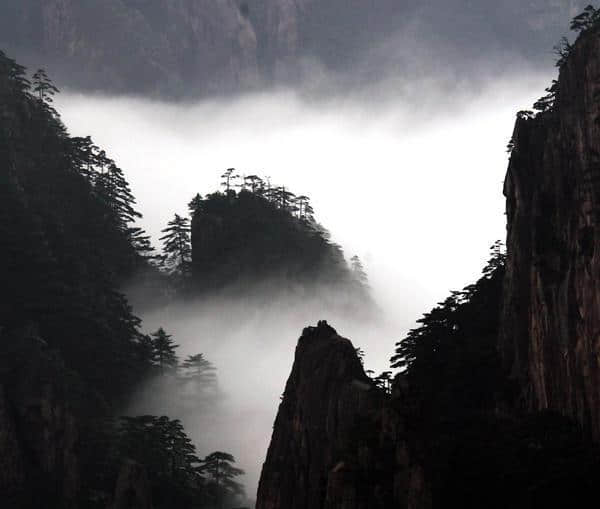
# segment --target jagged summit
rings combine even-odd
[[[361,424],[372,419],[380,411],[387,396],[375,387],[366,374],[351,342],[341,336],[323,319],[314,327],[305,328],[297,345],[293,369],[287,383],[275,423],[272,440],[264,466],[258,492],[257,509],[312,509],[320,507],[342,507],[342,500],[350,498],[361,501],[359,507],[385,507],[382,502],[389,499],[389,474],[382,473],[376,461],[378,445],[370,442],[371,437],[362,433]],[[359,481],[366,476],[380,476],[379,481],[366,485]]]
[[[304,339],[331,339],[337,336],[337,332],[334,328],[330,326],[326,320],[319,320],[316,327],[310,326],[305,328],[302,333],[300,340],[301,341]]]

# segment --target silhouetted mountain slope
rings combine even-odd
[[[0,157],[2,168],[0,187],[0,226],[3,245],[0,255],[0,275],[6,295],[0,314],[0,321],[5,331],[34,324],[41,336],[54,348],[58,348],[71,368],[77,370],[96,387],[112,394],[135,375],[137,328],[139,321],[132,314],[125,298],[117,292],[118,284],[146,263],[135,247],[131,231],[125,222],[129,204],[120,201],[127,189],[126,183],[117,182],[118,168],[94,167],[94,150],[89,140],[70,137],[50,104],[51,96],[47,92],[41,100],[38,92],[30,92],[20,67],[0,53]],[[104,366],[111,366],[112,377],[105,377]],[[117,184],[123,188],[113,196]],[[100,164],[112,164],[106,157]]]
[[[231,286],[239,290],[245,286],[273,284],[281,291],[322,287],[325,291],[336,292],[367,307],[371,304],[366,281],[361,281],[356,273],[351,270],[340,247],[330,242],[328,232],[313,220],[312,214],[298,205],[293,194],[283,188],[269,190],[261,189],[212,194],[199,203],[192,220],[192,256],[191,269],[194,287],[198,290],[206,292]],[[300,197],[306,207],[310,206],[307,197]]]
[[[136,248],[128,222],[133,213],[126,183],[117,179],[121,175],[116,167],[96,168],[99,163],[113,164],[88,139],[70,138],[52,106],[53,84],[38,72],[29,86],[23,68],[0,52],[0,238],[0,279],[4,293],[0,314],[0,384],[2,395],[0,425],[3,434],[0,485],[3,500],[13,507],[37,507],[43,498],[46,507],[81,507],[94,490],[108,498],[119,466],[118,459],[105,469],[98,468],[108,451],[100,438],[103,426],[125,394],[123,390],[138,381],[147,366],[140,343],[139,320],[133,315],[123,295],[116,290],[121,280],[146,263]]]
[[[243,487],[234,480],[243,472],[233,467],[234,457],[226,453],[199,458],[180,421],[163,416],[119,417],[140,382],[168,375],[180,392],[184,386],[200,396],[205,386],[215,382],[214,367],[199,353],[179,362],[174,343],[162,328],[151,336],[141,333],[140,322],[119,290],[124,281],[141,273],[157,274],[148,237],[136,224],[135,200],[121,169],[89,138],[71,138],[51,104],[57,90],[42,70],[35,73],[29,82],[22,67],[0,51],[0,281],[4,294],[0,311],[0,498],[7,508],[63,508],[152,507],[207,508],[224,501],[233,504],[243,499]],[[226,486],[214,470],[229,467]],[[187,402],[199,403],[189,394]],[[156,278],[163,284],[167,275]]]
[[[7,507],[32,508],[42,506],[51,508],[108,507],[122,463],[126,462],[115,498],[119,504],[119,490],[147,490],[139,497],[149,501],[151,493],[129,474],[131,453],[122,446],[128,435],[113,419],[138,383],[154,372],[153,347],[139,329],[140,322],[118,289],[122,282],[137,272],[149,270],[148,240],[134,222],[139,215],[133,207],[135,202],[120,168],[87,138],[71,138],[51,105],[55,88],[42,71],[34,74],[30,84],[23,68],[0,52],[0,237],[0,280],[4,294],[0,311],[0,496]],[[199,477],[187,476],[183,488],[181,472],[175,482],[170,475],[151,476],[153,495],[169,493],[169,501],[177,500],[182,508],[193,491],[198,506]],[[178,444],[185,443],[188,462],[198,460],[179,423],[163,418],[160,425],[176,432]],[[162,452],[166,446],[155,436],[149,445],[155,455]],[[176,457],[171,443],[170,464]],[[155,461],[154,473],[162,464]],[[151,465],[147,462],[136,471]]]
[[[497,345],[504,266],[501,258],[494,258],[479,282],[453,294],[419,321],[420,326],[399,343],[393,365],[405,368],[394,380],[389,393],[367,378],[352,345],[325,323],[305,329],[297,345],[295,360],[274,425],[273,435],[261,477],[257,500],[257,509],[347,509],[459,507],[470,508],[557,508],[584,504],[595,496],[595,486],[600,475],[600,449],[588,439],[576,423],[556,413],[542,412],[525,413],[505,405],[516,386],[502,373]]]

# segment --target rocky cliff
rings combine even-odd
[[[560,36],[566,21],[581,2],[574,0],[536,0],[524,3],[518,0],[473,3],[468,0],[449,0],[429,2],[386,0],[180,0],[4,0],[0,5],[0,48],[16,56],[29,67],[46,67],[62,86],[113,92],[184,97],[255,89],[268,84],[297,84],[302,77],[318,81],[327,75],[341,80],[337,83],[362,83],[383,77],[396,69],[418,74],[424,65],[415,55],[415,48],[429,48],[427,59],[440,59],[447,66],[449,57],[458,64],[464,54],[471,67],[471,59],[503,51],[533,59],[544,58],[546,47]]]
[[[192,95],[254,87],[258,84],[257,41],[254,29],[236,0],[172,0],[147,2],[136,0],[111,0],[99,2],[82,2],[78,0],[28,0],[15,2],[11,0],[0,7],[3,44],[26,62],[52,68],[63,84],[89,89],[151,94]]]
[[[100,507],[112,509],[152,509],[151,490],[144,467],[126,458],[119,466],[113,456],[108,455],[115,464],[109,467],[110,473],[101,470],[105,465],[99,462],[98,448],[109,448],[98,441],[97,424],[108,416],[106,405],[99,396],[87,390],[77,374],[67,369],[58,352],[50,348],[33,327],[26,327],[17,334],[0,334],[0,486],[0,495],[6,507],[25,509],[40,507],[41,499],[44,506],[57,508]],[[100,456],[106,461],[104,449]],[[105,491],[97,488],[104,484]]]
[[[419,468],[410,465],[401,418],[391,409],[389,395],[374,386],[372,380],[367,377],[350,341],[341,337],[323,320],[315,327],[306,328],[298,342],[293,368],[285,389],[275,423],[271,444],[264,464],[257,497],[257,509],[368,509],[398,507],[425,507],[422,472]]]
[[[15,361],[11,369],[4,366],[0,371],[0,492],[10,507],[36,507],[42,497],[49,506],[64,507],[76,507],[81,490],[80,431],[70,401],[76,389],[70,387],[64,366],[37,335],[27,331],[18,338],[18,346],[8,346],[17,343],[14,337],[0,336],[4,343],[0,351],[4,359],[8,356]]]
[[[600,87],[600,33],[594,28],[581,36],[560,71],[554,106],[533,118],[525,113],[518,119],[513,137],[514,147],[505,184],[508,226],[507,250],[508,254],[501,339],[501,349],[512,376],[519,386],[518,397],[521,407],[527,410],[552,409],[575,418],[596,437],[600,438]]]

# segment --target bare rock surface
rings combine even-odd
[[[579,39],[568,61],[560,71],[555,108],[534,118],[521,117],[517,122],[514,135],[514,147],[505,183],[508,225],[507,250],[508,254],[501,341],[501,349],[510,374],[516,382],[520,407],[528,411],[552,409],[574,418],[600,439],[600,39],[598,31],[594,30]]]

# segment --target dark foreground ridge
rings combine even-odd
[[[297,509],[325,507],[346,507],[345,501],[351,500],[357,503],[351,507],[381,507],[371,504],[372,500],[391,500],[391,477],[382,470],[381,458],[384,452],[361,427],[362,422],[373,423],[381,416],[386,398],[385,394],[376,388],[365,372],[351,342],[341,336],[323,320],[315,327],[305,328],[298,343],[292,372],[288,380],[275,423],[272,440],[264,466],[258,492],[257,509]]]
[[[465,406],[463,394],[453,394],[460,385],[455,374],[450,374],[449,389],[440,388],[440,398],[429,398],[428,386],[412,375],[398,375],[393,381],[391,393],[380,387],[366,375],[352,342],[339,336],[324,320],[317,327],[306,327],[298,343],[293,367],[282,398],[258,489],[256,509],[428,509],[436,507],[494,508],[556,508],[582,504],[593,496],[600,473],[600,455],[596,446],[586,438],[574,422],[560,415],[546,412],[506,414],[506,405],[496,411]],[[469,371],[470,358],[463,364],[453,365],[453,369]],[[498,395],[506,388],[501,377],[496,386]],[[465,348],[461,353],[468,357],[473,355]],[[472,386],[470,395],[477,393],[478,388]],[[463,372],[462,381],[469,380]]]

